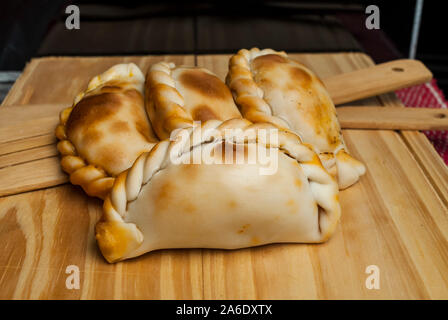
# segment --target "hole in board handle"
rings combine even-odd
[[[434,116],[439,119],[443,119],[446,118],[446,115],[442,113],[439,113]]]
[[[392,71],[397,72],[404,72],[404,69],[400,67],[394,67],[393,66]]]

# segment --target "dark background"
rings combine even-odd
[[[382,1],[287,1],[163,1],[139,0],[103,1],[85,0],[77,1],[55,0],[16,0],[0,2],[0,70],[21,70],[32,57],[52,55],[116,55],[182,53],[232,53],[241,48],[256,46],[263,48],[269,47],[290,52],[320,52],[359,51],[366,52],[378,63],[408,56],[416,0]],[[416,58],[421,60],[432,70],[442,90],[448,90],[448,47],[444,45],[444,12],[438,1],[425,0]],[[70,4],[76,4],[80,8],[81,30],[66,30],[65,25],[65,7]],[[368,30],[365,26],[365,7],[371,3],[380,7],[380,30]]]

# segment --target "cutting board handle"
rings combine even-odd
[[[402,59],[381,64],[351,72],[341,74],[323,79],[324,82],[333,100],[336,105],[354,101],[401,89],[407,87],[427,82],[432,79],[432,73],[427,69],[423,63],[417,60],[406,59]]]

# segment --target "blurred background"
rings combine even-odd
[[[16,0],[0,2],[0,72],[2,70],[0,102],[28,60],[34,57],[54,55],[111,55],[232,53],[241,48],[256,46],[263,48],[268,47],[289,52],[325,52],[348,51],[366,52],[378,63],[409,56],[409,51],[416,4],[416,0],[376,1],[304,1],[296,0],[274,1],[168,1],[146,0],[106,1],[84,0],[73,1],[61,0]],[[448,90],[448,47],[443,45],[437,36],[443,34],[443,12],[435,1],[424,1],[416,58],[422,60],[433,72],[441,90]],[[70,3],[80,7],[81,28],[77,30],[66,30],[65,23],[67,16],[65,9]],[[380,30],[368,30],[365,26],[366,15],[365,10],[370,3],[380,7]]]

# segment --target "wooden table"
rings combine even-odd
[[[358,184],[341,193],[342,217],[335,234],[327,243],[318,245],[278,244],[232,251],[201,249],[156,251],[132,260],[110,265],[105,262],[96,246],[93,229],[101,214],[101,201],[86,196],[80,188],[65,183],[66,178],[60,180],[61,185],[0,197],[0,298],[7,299],[222,299],[433,299],[448,297],[448,170],[424,135],[415,131],[343,130],[351,154],[366,164],[367,172]],[[223,78],[226,74],[228,55],[206,55],[202,56],[163,56],[91,58],[50,58],[32,59],[2,105],[26,108],[33,104],[71,104],[73,98],[86,84],[90,78],[118,62],[135,62],[145,71],[151,63],[162,60],[207,67]],[[293,54],[292,57],[307,64],[322,77],[367,67],[374,63],[367,55],[356,53],[335,54]],[[11,184],[39,169],[39,163],[46,161],[60,176],[53,136],[33,138],[49,139],[44,152],[27,161],[7,164],[12,174],[6,176]],[[382,104],[388,107],[401,107],[393,93],[364,100],[355,104],[373,105]],[[380,290],[367,290],[365,283],[368,275],[365,268],[374,264],[380,269]],[[66,286],[66,267],[74,264],[80,269],[80,289],[69,290]],[[0,143],[0,159],[19,159],[36,153],[33,149],[5,151],[5,144]],[[8,133],[0,127],[0,138]]]

